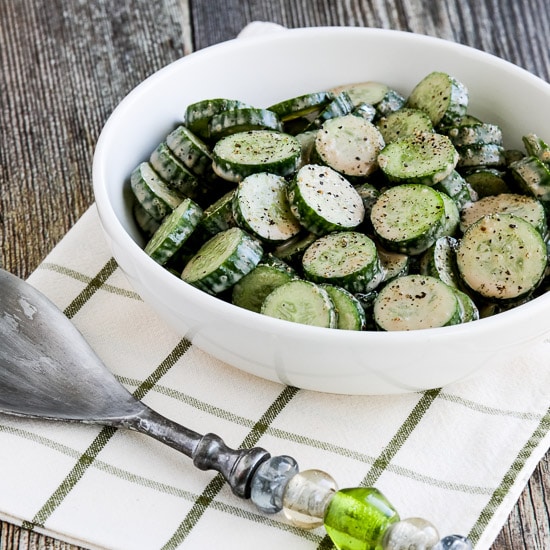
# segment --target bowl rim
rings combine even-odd
[[[134,98],[138,97],[159,79],[179,70],[181,66],[191,62],[199,62],[200,58],[222,49],[231,51],[249,47],[255,43],[276,42],[293,37],[333,36],[357,34],[370,34],[423,42],[460,51],[464,56],[484,59],[498,65],[505,70],[528,80],[530,84],[541,88],[550,95],[550,84],[525,69],[495,55],[460,43],[437,37],[407,31],[366,27],[324,26],[287,29],[282,32],[267,33],[260,36],[239,37],[209,46],[173,61],[153,73],[135,87],[119,102],[106,121],[96,143],[93,157],[92,174],[94,195],[102,227],[107,235],[115,234],[129,253],[138,261],[143,262],[167,289],[202,304],[206,309],[229,313],[239,325],[251,326],[261,322],[267,331],[275,331],[283,336],[291,333],[295,338],[297,332],[309,341],[320,337],[336,338],[343,343],[366,339],[391,345],[417,340],[420,331],[427,340],[444,339],[472,332],[472,325],[468,323],[436,328],[430,328],[414,331],[343,331],[299,324],[262,315],[236,306],[204,292],[179,279],[146,255],[125,228],[115,212],[108,195],[104,176],[106,169],[104,158],[112,128],[117,124],[117,120],[125,110],[131,109]],[[476,333],[498,330],[509,325],[509,321],[515,316],[519,322],[546,309],[550,310],[550,292],[510,310],[475,321]],[[546,332],[546,328],[540,330],[539,334]]]

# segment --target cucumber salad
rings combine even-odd
[[[466,85],[447,73],[434,71],[426,76],[405,96],[381,82],[367,81],[288,98],[265,108],[236,99],[212,98],[187,105],[183,119],[130,175],[135,221],[146,239],[145,253],[175,275],[199,289],[242,308],[292,322],[348,330],[411,330],[448,326],[494,315],[531,300],[549,289],[550,146],[535,133],[522,136],[523,150],[506,149],[500,127],[474,116],[468,111],[469,97]]]

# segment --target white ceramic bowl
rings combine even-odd
[[[550,126],[550,85],[523,70],[494,56],[457,44],[409,33],[365,28],[324,28],[290,30],[254,38],[241,38],[208,48],[176,61],[147,79],[123,100],[107,122],[97,144],[93,169],[94,191],[102,223],[115,258],[143,299],[179,333],[207,352],[237,368],[268,379],[311,390],[349,394],[379,394],[402,393],[440,387],[467,376],[492,361],[515,352],[548,329],[550,294],[503,314],[463,325],[409,332],[359,332],[317,328],[283,321],[240,309],[189,286],[150,259],[141,249],[143,243],[132,219],[128,178],[134,167],[148,155],[182,117],[186,105],[205,98],[226,97],[240,99],[262,107],[293,96],[346,83],[368,80],[383,81],[406,95],[418,81],[434,69],[448,72],[466,84],[470,92],[470,113],[502,126],[507,146],[521,148],[521,136],[531,131],[548,138]]]

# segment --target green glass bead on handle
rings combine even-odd
[[[398,513],[380,491],[375,488],[358,487],[339,490],[335,493],[328,506],[324,520],[325,529],[335,545],[340,550],[383,550],[382,539],[389,526],[400,519]]]

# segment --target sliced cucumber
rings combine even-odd
[[[276,247],[273,252],[274,256],[294,265],[295,264],[301,265],[301,261],[303,254],[309,245],[318,238],[315,234],[304,230],[299,234]]]
[[[534,133],[530,133],[522,137],[522,140],[526,150],[527,156],[534,156],[546,164],[550,164],[550,146],[542,139]]]
[[[245,275],[254,269],[262,257],[263,249],[259,241],[236,226],[225,231],[218,233],[204,244],[190,260],[182,271],[181,278],[190,284],[210,294],[218,294],[232,286]]]
[[[287,264],[281,260],[271,255],[268,255],[260,261],[256,267],[241,279],[233,286],[232,295],[232,303],[238,306],[252,311],[259,312],[266,297],[276,288],[288,282],[297,278],[296,272]]]
[[[477,123],[470,125],[460,125],[452,128],[447,131],[447,135],[449,136],[455,147],[474,145],[482,145],[493,144],[502,145],[503,141],[502,131],[499,126],[487,123]]]
[[[455,287],[455,293],[458,299],[461,310],[461,322],[464,323],[474,321],[480,319],[480,313],[478,308],[475,302],[469,295]]]
[[[203,217],[200,223],[200,227],[212,236],[219,232],[235,226],[236,224],[233,214],[233,197],[236,190],[234,189],[226,193],[204,210]]]
[[[366,120],[370,122],[374,121],[377,115],[377,111],[375,107],[367,103],[361,103],[353,108],[351,115],[357,116]]]
[[[320,235],[332,231],[352,229],[358,226],[364,219],[365,211],[362,199],[349,181],[331,167],[309,164],[299,169],[288,188],[288,197],[293,214],[308,231]]]
[[[133,208],[132,212],[137,225],[140,230],[145,237],[151,238],[160,225],[160,222],[151,217],[147,211],[143,207],[138,201],[134,201]]]
[[[306,278],[315,282],[332,284],[340,286],[353,293],[370,291],[378,285],[383,277],[375,243],[367,236],[361,233],[349,231],[331,233],[316,240],[306,250],[302,258],[302,265]]]
[[[407,106],[425,111],[430,118],[434,126],[449,126],[453,125],[465,115],[468,105],[468,92],[465,86],[456,79],[447,73],[435,71],[429,74],[418,83],[413,90],[407,100]]]
[[[149,160],[152,167],[171,188],[185,196],[193,196],[198,186],[198,181],[196,177],[174,154],[168,146],[166,142],[161,142],[156,148],[151,155]]]
[[[420,254],[432,245],[441,234],[446,222],[445,217],[445,204],[441,194],[430,187],[419,184],[403,184],[385,190],[374,204],[371,213],[371,222],[375,233],[384,247],[389,250],[414,255]]]
[[[167,146],[173,153],[193,174],[204,177],[210,177],[213,175],[212,166],[212,160],[209,148],[200,138],[192,133],[185,125],[180,125],[167,135],[166,142]]]
[[[265,299],[261,309],[261,313],[275,318],[303,324],[327,328],[337,328],[337,316],[334,304],[327,291],[320,286],[312,282],[303,280],[294,280],[275,288]]]
[[[447,177],[433,185],[434,189],[444,193],[453,199],[459,209],[470,202],[477,200],[478,196],[476,192],[461,174],[454,169]]]
[[[159,264],[164,265],[176,254],[194,231],[202,217],[203,212],[201,207],[189,198],[182,201],[164,220],[145,247],[144,251]]]
[[[403,108],[388,114],[390,115],[380,118],[377,122],[377,126],[381,133],[385,142],[388,143],[404,136],[408,136],[420,132],[433,132],[434,130],[431,120],[425,112],[418,109],[407,108]]]
[[[413,135],[403,137],[389,143],[383,148],[378,157],[378,164],[388,179],[395,183],[420,183],[428,185],[432,185],[446,178],[454,169],[459,159],[458,153],[447,136],[435,133],[418,133]]]
[[[456,235],[458,229],[460,224],[460,214],[457,205],[454,200],[449,197],[446,193],[440,192],[441,198],[443,199],[445,212],[445,221],[437,237],[452,236]]]
[[[370,217],[373,206],[380,194],[380,190],[372,184],[367,182],[362,182],[364,183],[354,186],[357,192],[362,199],[365,210],[365,215],[363,225],[367,225],[370,224]],[[364,227],[363,232],[368,232],[368,227]]]
[[[459,158],[457,164],[457,168],[464,169],[482,166],[487,167],[504,167],[506,163],[505,152],[504,148],[500,145],[496,144],[476,144],[472,145],[461,146],[456,148],[459,154]]]
[[[238,225],[263,241],[277,243],[285,241],[295,236],[301,231],[302,227],[299,222],[291,211],[287,195],[287,183],[284,177],[265,172],[249,175],[240,182],[233,198],[233,215]]]
[[[456,249],[458,244],[458,240],[452,237],[441,237],[427,250],[420,256],[419,266],[419,270],[421,274],[438,278],[451,287],[458,288],[460,285],[460,278],[456,262]]]
[[[207,99],[196,102],[187,106],[184,116],[184,123],[191,132],[203,139],[209,139],[209,124],[211,119],[215,114],[232,109],[246,107],[250,106],[242,101],[232,99],[222,98],[214,98],[212,99]]]
[[[383,274],[383,282],[387,282],[397,277],[400,277],[409,273],[410,259],[408,255],[396,252],[387,251],[377,243],[377,250],[379,258],[381,270]]]
[[[328,105],[328,103],[334,99],[334,94],[326,91],[306,94],[282,101],[267,108],[274,112],[284,122],[316,113]]]
[[[337,323],[336,328],[343,330],[356,330],[360,331],[366,329],[366,316],[365,311],[361,303],[353,294],[341,287],[322,283],[321,287],[326,290],[335,306],[337,317]]]
[[[506,172],[503,171],[496,168],[484,167],[479,167],[465,172],[464,177],[466,181],[477,194],[478,198],[482,198],[486,196],[495,195],[502,193],[507,193],[511,192],[507,181]]]
[[[381,289],[375,301],[374,308],[374,317],[376,324],[381,330],[390,331],[406,331],[442,327],[462,323],[462,306],[454,290],[437,278],[415,274],[394,279]]]
[[[141,162],[134,170],[131,175],[130,182],[131,188],[138,202],[151,217],[158,222],[162,221],[175,208],[180,204],[184,197],[180,193],[175,191],[156,173],[148,162]]]
[[[471,225],[461,239],[457,248],[457,265],[461,276],[467,287],[489,301],[513,301],[530,294],[537,286],[543,278],[547,264],[547,253],[546,246],[539,232],[528,222],[514,215],[497,213],[485,216]]]
[[[315,147],[315,142],[318,131],[317,129],[298,133],[295,136],[301,147],[301,154],[300,167],[310,163],[313,161],[313,155]]]
[[[234,182],[242,181],[246,176],[260,172],[269,172],[284,176],[292,174],[298,167],[301,155],[301,146],[296,138],[287,134],[270,130],[255,130],[246,132],[240,132],[223,138],[216,143],[212,153],[214,170],[221,178]]]
[[[377,113],[381,116],[386,116],[403,108],[406,103],[406,99],[398,92],[394,89],[390,88],[383,98],[380,102],[376,104]]]
[[[376,126],[364,119],[351,114],[345,116],[333,118],[323,123],[316,136],[315,143],[315,150],[322,163],[327,165],[346,176],[359,176],[366,177],[376,170],[378,166],[377,161],[378,154],[384,146],[384,141]]]
[[[355,106],[357,106],[363,103],[370,104],[374,106],[381,102],[386,96],[391,89],[386,84],[373,81],[363,82],[353,83],[339,86],[331,89],[332,92],[338,94],[344,91],[348,94]]]
[[[532,156],[527,156],[520,160],[512,163],[509,167],[515,182],[518,184],[522,191],[537,198],[544,204],[546,209],[550,211],[550,168],[545,165],[538,157]]]
[[[321,127],[324,122],[330,119],[346,115],[352,113],[355,106],[346,91],[340,93],[330,101],[327,105],[314,119],[307,128],[307,130],[312,130]]]
[[[502,194],[488,196],[467,205],[461,211],[461,231],[466,231],[469,226],[479,219],[486,215],[496,213],[504,213],[513,214],[532,224],[544,238],[547,233],[547,222],[545,209],[540,201],[531,196],[509,193]]]
[[[227,110],[213,115],[209,122],[209,136],[211,140],[218,140],[232,134],[254,130],[269,130],[282,131],[283,127],[282,123],[277,115],[270,110],[257,108],[248,107]]]

